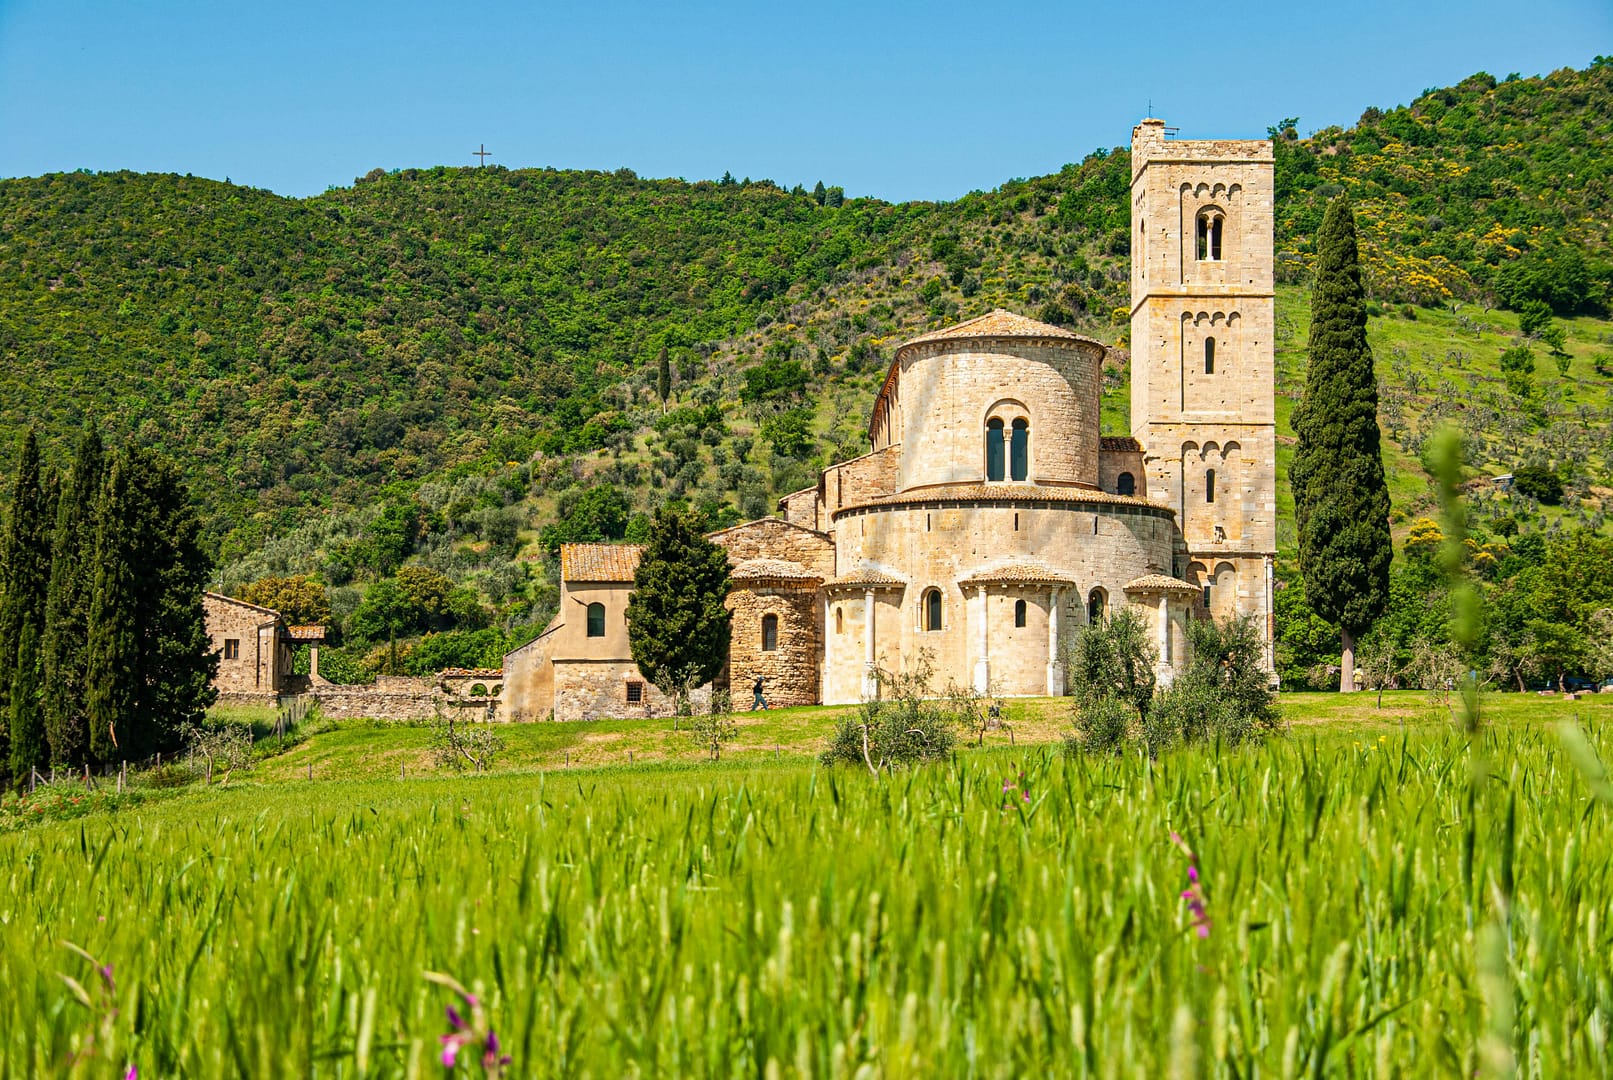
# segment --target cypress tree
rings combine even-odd
[[[1353,213],[1342,196],[1329,205],[1317,237],[1318,256],[1308,348],[1308,368],[1304,395],[1292,414],[1297,445],[1290,471],[1299,535],[1299,560],[1308,600],[1317,613],[1339,625],[1341,632],[1341,690],[1354,691],[1354,645],[1387,605],[1392,547],[1388,521],[1389,499],[1381,456],[1373,359],[1366,337],[1366,316]]]
[[[725,605],[729,587],[729,569],[725,551],[701,535],[694,513],[665,509],[656,512],[650,539],[635,574],[633,592],[626,611],[631,654],[641,673],[665,692],[677,694],[715,679],[726,662],[730,637],[730,614]]]
[[[11,724],[13,692],[23,683],[23,691],[37,695],[38,671],[22,672],[20,662],[38,664],[38,637],[42,630],[50,569],[50,527],[47,520],[51,508],[46,485],[41,482],[38,443],[35,432],[31,428],[22,439],[8,525],[1,554],[5,591],[0,604],[0,771],[6,768],[11,758]],[[35,638],[29,657],[22,657],[23,640],[30,628]]]
[[[81,438],[71,474],[62,495],[56,521],[50,582],[47,597],[45,631],[42,643],[44,684],[51,689],[44,702],[44,719],[51,761],[76,766],[85,762],[89,737],[85,700],[85,676],[97,517],[96,509],[104,477],[104,450],[98,430],[92,425]]]
[[[671,389],[671,369],[668,351],[667,347],[663,343],[658,355],[658,378],[657,383],[658,395],[664,407],[669,398]]]
[[[133,503],[126,462],[120,457],[111,461],[97,508],[97,524],[90,573],[92,588],[85,670],[85,709],[88,728],[88,758],[97,764],[133,756],[135,743],[131,729],[139,696],[140,673],[135,628],[138,615],[133,578],[136,553],[129,541],[133,531],[123,526],[132,520]]]
[[[202,546],[202,526],[179,468],[173,461],[139,449],[125,451],[140,516],[135,549],[141,553],[140,571],[133,576],[137,612],[140,681],[137,707],[141,720],[139,753],[143,756],[177,748],[185,725],[199,723],[217,695],[211,684],[218,663],[203,621],[202,592],[211,574],[212,563]]]
[[[26,783],[31,771],[48,765],[48,752],[41,706],[39,631],[35,623],[29,622],[23,625],[16,661],[16,671],[10,694],[9,722],[11,775],[19,786]]]
[[[210,682],[217,665],[204,624],[201,595],[212,566],[200,544],[201,525],[176,465],[139,448],[129,448],[112,458],[98,509],[85,683],[90,756],[97,763],[140,758],[177,747],[184,724],[197,722],[216,696]]]

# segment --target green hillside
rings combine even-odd
[[[634,516],[667,498],[687,498],[718,524],[767,511],[776,495],[808,483],[820,465],[861,451],[865,413],[893,346],[908,335],[1001,305],[1126,345],[1128,153],[1095,151],[1078,165],[944,203],[891,204],[763,181],[646,180],[629,172],[473,169],[379,171],[305,201],[187,176],[77,173],[0,181],[0,416],[9,431],[36,422],[58,462],[78,426],[95,415],[112,436],[169,450],[187,466],[230,584],[270,574],[315,573],[332,586],[337,619],[359,604],[360,588],[409,559],[476,588],[506,626],[542,619],[547,596],[543,541],[626,532]],[[1613,493],[1610,273],[1609,143],[1613,133],[1613,60],[1598,58],[1588,69],[1500,81],[1482,74],[1393,110],[1367,109],[1356,127],[1299,138],[1298,121],[1278,122],[1279,398],[1285,408],[1302,379],[1309,241],[1328,198],[1349,191],[1361,222],[1398,520],[1416,517],[1427,495],[1418,453],[1435,423],[1456,417],[1474,436],[1480,466],[1498,471],[1536,460],[1567,482],[1563,506],[1493,505],[1526,528],[1567,516],[1601,524],[1603,494]],[[1532,308],[1534,374],[1509,386],[1498,361]],[[1124,349],[1105,372],[1105,425],[1126,430]],[[657,356],[665,347],[673,377],[668,409],[656,398]]]

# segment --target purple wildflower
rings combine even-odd
[[[1210,936],[1211,921],[1208,915],[1205,897],[1201,887],[1201,880],[1196,855],[1174,830],[1170,835],[1171,842],[1188,858],[1188,887],[1180,892],[1180,896],[1185,902],[1192,919],[1192,925],[1199,939],[1206,939]]]

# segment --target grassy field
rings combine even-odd
[[[652,724],[515,727],[501,775],[397,779],[389,756],[420,752],[422,728],[345,726],[313,737],[248,775],[114,813],[40,824],[1,836],[0,1075],[167,1076],[434,1076],[452,994],[422,974],[446,972],[473,989],[517,1076],[1233,1076],[1504,1075],[1510,1058],[1529,1076],[1609,1075],[1613,995],[1613,806],[1600,805],[1548,721],[1578,715],[1605,759],[1613,749],[1612,702],[1498,695],[1487,703],[1491,728],[1473,747],[1419,694],[1400,694],[1375,711],[1368,696],[1291,696],[1289,733],[1257,748],[1174,752],[1161,760],[1066,758],[1029,730],[1053,703],[1025,704],[1021,745],[960,753],[953,762],[887,778],[815,766],[799,733],[832,724],[828,710],[786,710],[755,718],[738,751],[714,766],[680,750],[630,765],[588,740],[667,746]],[[1206,923],[1183,900],[1191,862],[1172,832],[1195,854]],[[343,774],[319,783],[321,759]]]
[[[704,762],[708,753],[685,731],[674,732],[670,720],[604,720],[500,726],[506,745],[490,772],[501,773],[668,762],[692,765]],[[436,772],[429,748],[429,731],[425,726],[354,721],[331,726],[316,725],[314,734],[284,752],[259,762],[250,774],[233,776],[230,783],[423,777]],[[1407,724],[1423,726],[1450,722],[1450,708],[1421,691],[1386,692],[1380,709],[1373,694],[1295,693],[1280,696],[1283,718],[1297,730],[1316,724],[1343,724],[1375,735]],[[854,707],[808,707],[737,713],[738,737],[724,748],[723,758],[749,763],[811,760],[822,750],[837,722],[854,713]],[[1008,700],[1003,708],[1007,729],[987,734],[984,746],[1002,749],[1059,742],[1071,728],[1070,699]],[[1613,718],[1613,694],[1583,696],[1573,703],[1554,695],[1498,694],[1485,697],[1486,715],[1500,721],[1546,720],[1575,716]],[[237,708],[228,717],[239,722],[257,721],[261,731],[268,726],[265,718]]]

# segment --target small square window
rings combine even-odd
[[[240,643],[238,639],[226,639],[224,643],[223,658],[227,660],[234,660],[239,658],[240,650]]]
[[[626,683],[626,702],[629,704],[638,704],[643,702],[644,683],[636,681],[630,681]]]

